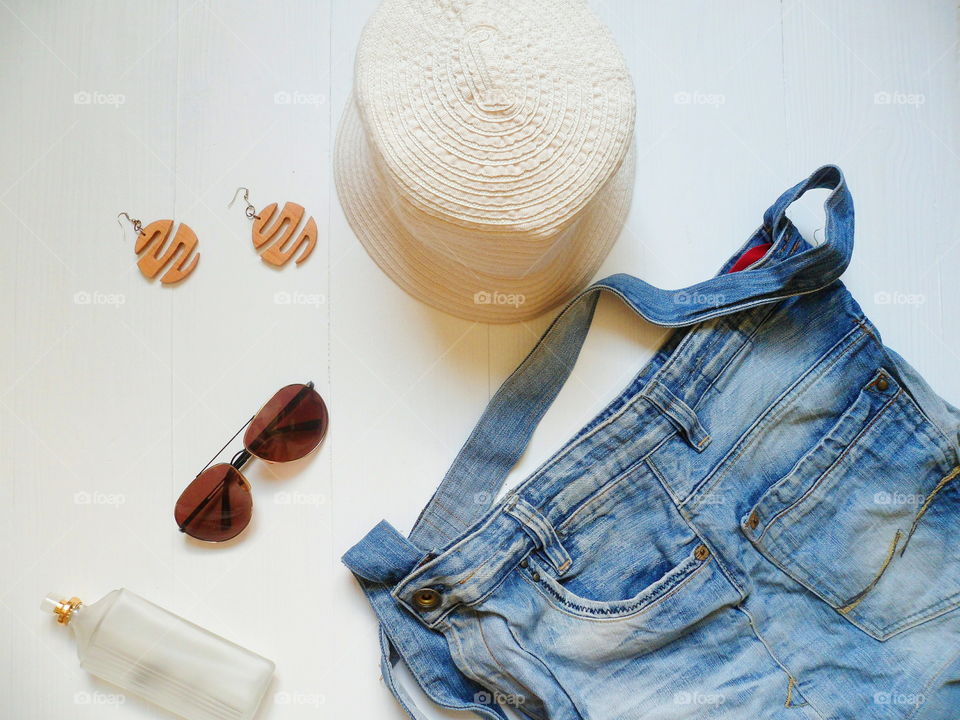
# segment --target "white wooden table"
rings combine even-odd
[[[374,616],[338,556],[383,516],[406,532],[499,382],[529,349],[550,318],[510,327],[488,327],[444,316],[403,295],[367,257],[343,218],[331,180],[331,142],[348,92],[357,37],[377,0],[254,2],[0,0],[0,293],[5,325],[0,364],[0,718],[167,718],[163,712],[90,677],[77,666],[71,634],[37,611],[39,601],[51,588],[92,601],[121,585],[276,660],[278,673],[259,718],[402,718],[401,712],[379,681]],[[960,254],[960,85],[957,5],[950,0],[744,0],[724,3],[594,0],[628,57],[638,96],[636,191],[628,224],[600,274],[629,271],[661,286],[678,287],[706,278],[740,245],[779,193],[826,161],[843,166],[857,203],[857,248],[846,281],[884,335],[949,401],[960,403],[960,284],[955,280]],[[172,507],[183,486],[245,419],[281,384],[313,379],[330,405],[332,430],[319,454],[283,467],[249,466],[255,501],[254,522],[240,540],[214,549],[185,539],[173,524]],[[512,478],[518,480],[612,397],[648,358],[664,334],[606,301],[575,373]],[[257,259],[241,207],[225,207],[239,185],[249,186],[255,205],[293,199],[316,217],[322,237],[305,266],[273,272]],[[172,217],[195,228],[203,258],[194,276],[174,290],[146,282],[136,270],[132,229],[121,232],[114,218],[122,210],[145,221]],[[821,195],[791,213],[805,232],[817,232]]]

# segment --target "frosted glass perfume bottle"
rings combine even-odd
[[[69,625],[76,638],[81,666],[95,675],[189,720],[251,720],[275,672],[273,663],[161,608],[126,589],[118,589],[89,606],[77,599],[61,600],[51,594],[43,601],[43,608],[56,614],[59,623]]]

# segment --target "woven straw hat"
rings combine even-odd
[[[591,279],[617,237],[629,207],[633,177],[634,94],[628,70],[609,33],[582,0],[385,0],[365,27],[357,53],[354,91],[339,128],[335,153],[336,186],[348,220],[374,262],[408,293],[449,314],[483,322],[508,323],[534,317],[569,299]]]

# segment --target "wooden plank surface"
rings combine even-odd
[[[357,38],[378,1],[213,2],[0,0],[0,152],[0,299],[6,309],[5,338],[0,351],[0,454],[7,469],[0,487],[0,716],[20,719],[166,717],[154,708],[89,677],[76,663],[72,638],[36,610],[50,589],[92,600],[121,585],[274,659],[279,669],[259,718],[404,717],[379,679],[374,617],[338,557],[381,517],[407,531],[492,394],[545,328],[550,318],[492,328],[441,315],[403,294],[374,266],[350,231],[333,190],[331,155],[337,123],[350,91]],[[637,178],[628,224],[599,275],[628,271],[660,286],[681,287],[711,275],[759,223],[761,213],[781,191],[824,162],[839,162],[847,174],[857,204],[857,248],[846,281],[883,334],[949,401],[960,404],[960,290],[952,275],[960,260],[960,109],[957,5],[949,0],[751,0],[729,3],[592,0],[628,58],[637,92]],[[320,454],[287,467],[250,466],[256,517],[242,540],[213,550],[176,533],[171,508],[184,484],[277,387],[312,378],[331,406],[331,432]],[[517,482],[608,401],[649,357],[664,334],[605,300],[576,371],[508,482]],[[225,205],[241,184],[255,203],[298,201],[316,220],[321,234],[313,257],[301,267],[272,270],[257,258],[242,207]],[[173,289],[145,282],[136,269],[132,230],[114,222],[121,210],[145,221],[172,217],[197,231],[202,259],[193,278]],[[821,230],[820,197],[790,213],[809,235]]]

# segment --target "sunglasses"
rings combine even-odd
[[[221,449],[179,496],[175,509],[175,517],[179,530],[199,540],[210,542],[222,542],[233,538],[246,528],[252,516],[252,499],[249,483],[240,471],[250,459],[255,457],[271,463],[283,463],[298,460],[316,449],[325,437],[328,425],[328,412],[324,402],[310,381],[306,384],[291,384],[279,390]],[[238,452],[229,463],[210,464],[245,429],[244,449]]]

